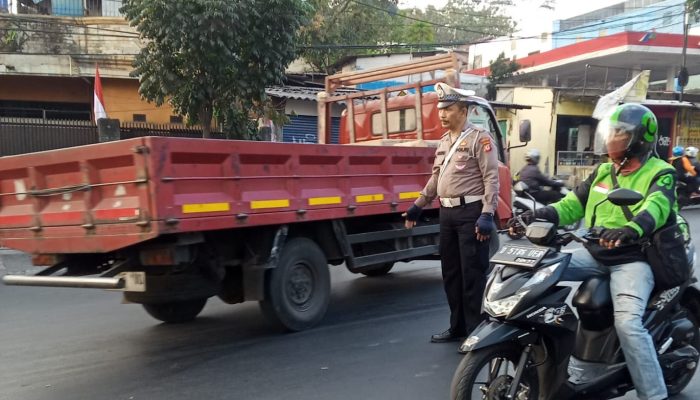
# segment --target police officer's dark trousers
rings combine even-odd
[[[475,223],[482,210],[482,203],[478,201],[457,207],[440,207],[440,254],[444,286],[451,314],[450,319],[450,327],[451,331],[461,335],[466,335],[482,321],[481,310],[482,297],[485,288],[489,254],[489,241],[479,242],[476,238]]]

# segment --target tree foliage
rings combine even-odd
[[[396,10],[395,2],[390,0],[310,0],[315,10],[311,24],[302,30],[304,44],[313,47],[305,49],[303,54],[306,59],[317,71],[332,72],[332,67],[338,60],[347,55],[359,53],[343,47],[352,45],[375,44],[388,40],[391,35],[393,20],[389,12]]]
[[[445,7],[438,9],[429,5],[425,10],[417,9],[397,9],[395,0],[309,0],[314,6],[315,12],[311,24],[303,28],[304,56],[318,71],[332,73],[338,60],[346,56],[357,55],[390,53],[397,45],[404,46],[394,51],[429,50],[437,44],[444,48],[446,44],[466,44],[482,40],[489,37],[509,34],[514,31],[515,23],[504,14],[504,6],[512,5],[512,0],[502,0],[498,2],[487,2],[479,0],[449,0]]]
[[[140,78],[140,96],[159,105],[169,102],[177,113],[187,116],[189,123],[200,123],[204,129],[204,137],[209,137],[213,119],[230,128],[245,131],[252,112],[263,109],[265,102],[265,86],[281,83],[286,66],[296,57],[299,30],[311,12],[306,0],[126,0],[121,10],[129,23],[137,29],[145,44],[135,59],[132,75]]]
[[[700,0],[687,0],[686,4],[687,4],[688,11],[692,13],[696,16],[700,16]]]
[[[515,29],[515,22],[505,14],[505,7],[513,5],[513,1],[507,0],[488,2],[477,0],[449,0],[445,6],[440,9],[430,6],[423,11],[415,8],[412,12],[417,18],[427,20],[433,23],[436,35],[436,41],[440,43],[458,42],[465,43],[470,43],[483,40],[487,38],[511,34]]]
[[[490,72],[488,77],[489,83],[487,87],[488,91],[488,96],[490,100],[495,100],[496,98],[497,85],[506,81],[513,76],[520,66],[516,61],[506,59],[504,53],[500,53],[490,66]]]

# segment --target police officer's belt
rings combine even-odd
[[[482,200],[483,196],[465,196],[453,198],[439,198],[440,202],[443,207],[447,207],[449,208],[462,206],[468,204]]]

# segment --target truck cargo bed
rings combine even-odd
[[[165,234],[278,224],[402,212],[416,198],[428,178],[434,156],[434,148],[323,145],[154,137],[139,138],[0,158],[0,245],[32,253],[96,253],[113,251]]]

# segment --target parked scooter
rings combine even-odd
[[[512,204],[513,216],[516,217],[521,215],[526,211],[533,211],[539,208],[545,207],[546,205],[539,202],[528,192],[528,186],[524,181],[519,181],[513,185],[513,197]],[[510,238],[515,240],[520,239],[524,236],[525,232],[521,229],[517,229],[515,230],[508,230],[507,234]],[[579,229],[581,225],[581,221],[580,220],[575,223],[562,227],[566,230],[574,230]],[[557,190],[563,198],[569,191],[564,185],[558,188],[552,188],[552,190]]]
[[[620,396],[634,388],[615,332],[608,277],[592,277],[582,283],[573,297],[572,305],[566,302],[572,288],[565,284],[559,285],[560,278],[570,262],[571,254],[561,252],[561,247],[573,241],[585,243],[598,240],[600,229],[591,228],[584,236],[573,232],[558,233],[553,223],[535,222],[528,226],[526,236],[533,245],[505,244],[491,260],[493,269],[489,277],[483,301],[483,309],[491,318],[479,325],[463,343],[460,350],[466,354],[454,374],[451,389],[451,400],[485,399],[494,400],[536,400],[608,399]],[[680,393],[691,380],[697,367],[700,345],[700,289],[694,277],[689,282],[667,290],[653,292],[643,321],[653,338],[669,395]],[[609,193],[607,199],[617,206],[642,201],[641,194],[625,189],[616,189]],[[688,268],[692,269],[695,259],[695,250],[688,235],[687,246]]]

